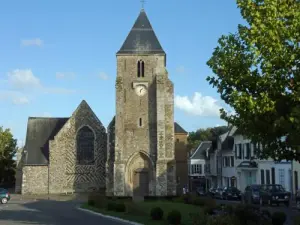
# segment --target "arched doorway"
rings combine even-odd
[[[143,152],[135,152],[130,158],[127,163],[126,168],[126,177],[125,177],[127,193],[128,195],[137,196],[146,196],[150,195],[150,192],[152,192],[153,180],[153,165],[151,160],[147,154]]]

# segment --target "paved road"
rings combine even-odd
[[[88,213],[76,209],[76,205],[80,202],[70,201],[64,201],[42,200],[28,200],[12,199],[8,204],[4,205],[0,205],[0,224],[7,225],[22,225],[26,224],[47,225],[66,225],[70,224],[75,225],[123,225],[126,223],[117,222]]]
[[[271,213],[278,211],[286,212],[284,213],[287,215],[287,219],[286,224],[290,225],[294,225],[294,217],[300,215],[299,211],[293,207],[287,207],[282,205],[278,206],[274,206],[276,205],[272,206],[264,206],[263,209],[267,209]],[[217,203],[222,204],[233,204],[231,205],[242,203],[239,201],[235,201],[219,200],[218,198]],[[258,204],[257,206],[259,206]]]

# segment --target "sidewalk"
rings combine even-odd
[[[83,201],[87,201],[87,194],[81,194],[83,193],[78,194],[78,193],[76,194],[48,194],[50,195],[44,194],[38,195],[34,195],[24,194],[26,195],[18,194],[11,194],[11,198],[19,200],[47,200],[66,201],[76,200]]]

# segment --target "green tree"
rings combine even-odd
[[[246,25],[239,25],[237,33],[221,36],[212,56],[207,63],[215,74],[206,78],[210,84],[217,89],[222,99],[235,110],[235,114],[229,114],[222,108],[221,117],[233,125],[237,126],[242,133],[257,143],[261,143],[264,147],[260,153],[261,158],[271,157],[277,160],[286,159],[290,160],[295,159],[300,161],[300,71],[300,0],[237,0],[237,4],[240,9],[242,17],[247,21]]]
[[[199,146],[200,142],[205,141],[211,141],[213,140],[220,135],[228,131],[228,130],[227,126],[218,126],[220,127],[207,128],[205,129],[201,128],[194,132],[190,132],[188,138],[188,150],[194,150]]]
[[[15,160],[12,158],[15,156],[17,147],[17,140],[13,138],[13,136],[10,130],[8,129],[3,130],[3,127],[0,127],[0,185],[2,182],[6,182],[10,183],[14,182],[15,168]]]

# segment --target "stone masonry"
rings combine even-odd
[[[48,193],[48,184],[49,186],[49,193],[82,192],[88,192],[94,190],[104,189],[106,185],[106,173],[105,169],[107,149],[107,137],[105,128],[85,101],[83,101],[55,136],[53,140],[49,140],[49,181],[48,178],[48,165],[24,165],[22,168],[22,194],[43,194]],[[77,133],[83,126],[88,126],[94,133],[95,140],[94,143],[94,164],[90,165],[77,165],[76,157],[77,153],[76,139]]]

